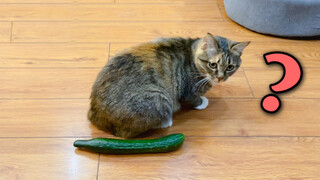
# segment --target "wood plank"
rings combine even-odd
[[[0,43],[0,67],[102,67],[106,64],[108,57],[108,43]]]
[[[171,37],[175,36],[190,37],[203,37],[207,32],[211,32],[212,34],[224,36],[237,41],[247,41],[249,40],[259,42],[307,42],[305,41],[300,41],[277,38],[263,35],[252,32],[234,23],[226,22],[129,22],[125,23],[117,22],[15,22],[13,28],[13,36],[12,38],[14,42],[145,42],[160,37]],[[315,40],[315,42],[320,42],[320,40]]]
[[[1,116],[0,125],[0,137],[73,137],[105,135],[109,133],[104,133],[93,126],[91,124],[87,118],[87,112],[89,108],[89,99],[78,99],[66,100],[60,99],[58,100],[6,100],[0,101],[1,107],[0,118]]]
[[[320,99],[282,99],[283,105],[282,109],[275,115],[268,114],[261,110],[260,105],[260,99],[211,99],[208,108],[204,110],[191,110],[185,109],[175,114],[173,118],[173,126],[169,128],[150,131],[140,136],[143,137],[155,137],[164,136],[173,133],[183,133],[188,136],[320,136],[320,121],[319,117]],[[86,136],[91,137],[114,137],[111,133],[101,131],[91,125],[86,116],[89,106],[89,99],[55,99],[49,100],[45,99],[43,100],[0,100],[0,137],[81,137]]]
[[[261,179],[317,179],[320,175],[320,155],[320,138],[187,138],[184,144],[180,150],[167,154],[131,155],[118,156],[114,155],[102,155],[100,162],[99,179],[150,179],[151,176],[155,179],[224,179],[244,179],[248,180]]]
[[[277,65],[272,65],[268,68],[248,69],[244,69],[247,76],[255,97],[262,97],[272,92],[269,89],[269,84],[276,83],[281,79],[283,72],[281,66]],[[297,87],[290,91],[286,93],[279,95],[279,97],[294,98],[320,98],[320,73],[319,75],[320,68],[303,68],[304,73],[303,74],[303,79]]]
[[[12,3],[19,4],[34,4],[38,3],[43,4],[57,4],[62,3],[66,4],[71,3],[91,3],[89,4],[96,3],[114,3],[114,0],[23,0],[25,1],[17,0],[1,0],[1,4],[8,4]]]
[[[0,98],[89,98],[90,94],[91,88],[96,77],[101,68],[92,68],[70,69],[67,68],[63,69],[0,69],[0,81],[4,84],[0,88]]]
[[[0,170],[2,179],[45,179],[49,180],[64,179],[96,179],[97,166],[98,162],[98,154],[91,153],[77,150],[72,146],[74,139],[60,139],[44,138],[42,139],[0,139],[0,143],[4,145],[0,149]]]
[[[105,65],[108,54],[108,43],[33,43],[29,44],[17,43],[2,43],[0,46],[0,67],[101,67]],[[242,58],[243,60],[242,67],[268,67],[263,60],[263,54],[267,52],[278,50],[291,53],[299,59],[304,67],[320,67],[320,62],[317,60],[320,58],[320,54],[314,51],[314,48],[320,47],[320,44],[315,42],[305,43],[257,43],[253,42],[245,51]],[[112,57],[118,52],[126,48],[134,46],[139,43],[112,43],[110,51],[110,56]]]
[[[142,4],[152,4],[150,3],[154,4],[165,3],[171,4],[169,3],[218,3],[219,0],[151,0],[153,1],[147,0],[115,0],[115,3],[123,3],[130,4],[132,3],[137,4],[141,3]]]
[[[244,52],[242,58],[243,59],[242,63],[242,67],[262,67],[269,68],[269,67],[265,62],[263,58],[263,54],[274,51],[281,51],[289,53],[296,57],[299,61],[303,67],[320,67],[320,55],[319,51],[316,50],[320,48],[320,43],[316,42],[312,42],[308,41],[310,42],[297,43],[293,42],[281,43],[266,42],[262,43],[252,42],[247,48]]]
[[[260,99],[212,99],[207,109],[202,111],[192,110],[185,110],[174,115],[173,127],[157,132],[163,135],[174,133],[183,133],[192,136],[320,136],[320,119],[318,118],[320,113],[316,110],[320,108],[320,100],[316,99],[282,99],[282,105],[281,109],[277,114],[273,115],[268,114],[263,111],[260,106]]]
[[[91,88],[95,80],[97,75],[101,68],[67,69],[21,69],[23,70],[15,69],[0,69],[0,81],[5,85],[0,87],[0,98],[87,98],[90,96]],[[251,97],[251,93],[243,72],[239,71],[229,80],[223,84],[215,87],[208,93],[208,97]]]
[[[217,4],[174,4],[170,5],[166,4],[162,5],[161,4],[153,5],[139,5],[121,4],[117,5],[111,4],[101,4],[97,5],[93,4],[6,4],[0,5],[0,11],[1,13],[0,20],[5,21],[75,21],[73,20],[82,21],[155,21],[195,21],[199,22],[204,21],[222,21]]]
[[[0,67],[103,67],[107,61],[108,53],[108,43],[27,43],[29,44],[21,43],[0,43]],[[243,61],[241,67],[268,67],[263,60],[263,54],[267,52],[275,51],[275,50],[287,52],[293,54],[302,63],[303,67],[320,67],[320,61],[318,61],[320,54],[314,51],[314,48],[320,48],[320,44],[315,42],[303,43],[260,43],[252,42],[245,51],[242,57]],[[110,55],[111,57],[123,49],[137,45],[139,43],[112,43],[110,50]]]
[[[11,30],[11,22],[0,22],[0,42],[10,42]]]

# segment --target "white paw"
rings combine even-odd
[[[160,124],[160,125],[153,128],[154,129],[162,128],[166,128],[171,127],[173,123],[172,118],[168,119],[170,120],[165,121],[165,122]]]
[[[161,124],[160,128],[166,128],[171,127],[173,123],[172,118],[169,119],[169,120],[162,124]]]
[[[204,109],[208,106],[209,102],[207,98],[203,96],[200,97],[202,101],[202,104],[196,107],[194,108],[198,110],[203,110]]]

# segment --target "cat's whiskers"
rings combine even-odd
[[[212,84],[211,80],[208,80],[204,86],[207,86],[210,82],[210,84],[212,88]]]
[[[203,78],[207,78],[206,77],[205,75],[200,75],[193,78],[193,80],[194,80],[201,77]]]
[[[208,79],[204,82],[206,83],[203,83],[202,87],[199,89],[201,89],[207,86],[207,84],[211,81]]]
[[[203,88],[205,84],[206,84],[210,81],[207,77],[199,81],[195,84],[196,90],[197,93],[201,88]]]
[[[195,85],[197,88],[198,84],[200,84],[207,79],[205,78],[203,79],[202,79],[195,84]]]

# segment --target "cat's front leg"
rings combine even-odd
[[[198,110],[201,110],[206,109],[209,104],[209,103],[208,99],[204,96],[200,96],[198,100],[197,101],[202,103],[197,103],[199,104],[194,107],[194,108]]]
[[[203,110],[204,109],[208,106],[209,102],[207,98],[203,96],[190,96],[185,99],[184,103],[190,105],[194,108],[199,110]]]

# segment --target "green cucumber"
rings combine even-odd
[[[77,140],[74,142],[74,146],[80,148],[89,150],[95,152],[109,154],[131,154],[154,153],[162,153],[174,151],[180,147],[184,141],[185,137],[184,134],[178,133],[180,134],[173,134],[163,137],[155,139],[131,140],[112,139],[108,138],[96,138],[88,140]]]

